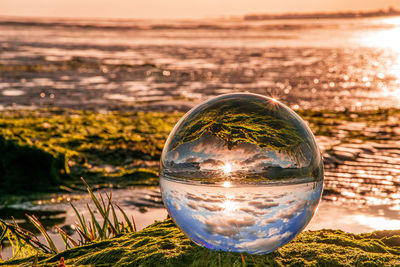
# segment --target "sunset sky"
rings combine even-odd
[[[291,12],[342,11],[386,9],[390,6],[400,9],[400,0],[304,0],[300,1],[286,0],[277,0],[273,1],[261,0],[151,0],[34,0],[0,0],[0,16],[24,16],[47,17],[114,18],[157,18],[161,19],[168,18],[202,18],[235,16],[253,13],[280,13]]]

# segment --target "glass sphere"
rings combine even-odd
[[[261,95],[246,93],[235,93],[215,97],[193,108],[180,120],[170,134],[161,156],[160,185],[164,203],[171,217],[184,233],[199,245],[212,249],[257,254],[268,253],[284,245],[294,238],[310,221],[320,200],[323,186],[323,163],[321,154],[311,131],[304,121],[292,110],[278,101]]]

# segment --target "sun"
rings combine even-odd
[[[232,170],[232,167],[230,163],[226,163],[223,167],[224,168],[222,168],[225,174],[229,174]]]
[[[236,209],[236,203],[230,200],[227,200],[223,202],[222,207],[224,211],[228,212],[232,211]]]
[[[224,181],[222,185],[223,187],[227,188],[232,187],[232,185],[230,181]]]

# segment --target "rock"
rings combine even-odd
[[[4,194],[13,194],[23,192],[43,191],[56,186],[62,183],[62,179],[68,176],[68,168],[65,156],[61,155],[56,156],[37,148],[29,146],[22,146],[13,141],[8,141],[0,135],[0,192]]]

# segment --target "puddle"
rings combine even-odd
[[[319,206],[315,215],[305,230],[333,229],[337,229],[357,234],[362,233],[370,232],[378,230],[398,230],[400,225],[400,221],[397,213],[393,212],[390,212],[390,206],[381,206],[380,208],[375,206],[363,206],[345,205],[328,201],[322,201]],[[389,213],[383,213],[384,210]],[[334,218],[331,214],[335,214]]]
[[[81,78],[81,79],[80,83],[83,84],[92,84],[107,83],[108,81],[107,79],[101,76],[91,76],[93,77],[89,77]]]
[[[12,89],[6,89],[1,92],[2,95],[7,96],[20,96],[25,94],[26,93],[22,90]]]
[[[113,100],[118,100],[127,102],[131,102],[135,101],[135,97],[128,96],[123,94],[107,94],[103,96],[105,97],[103,98]]]

